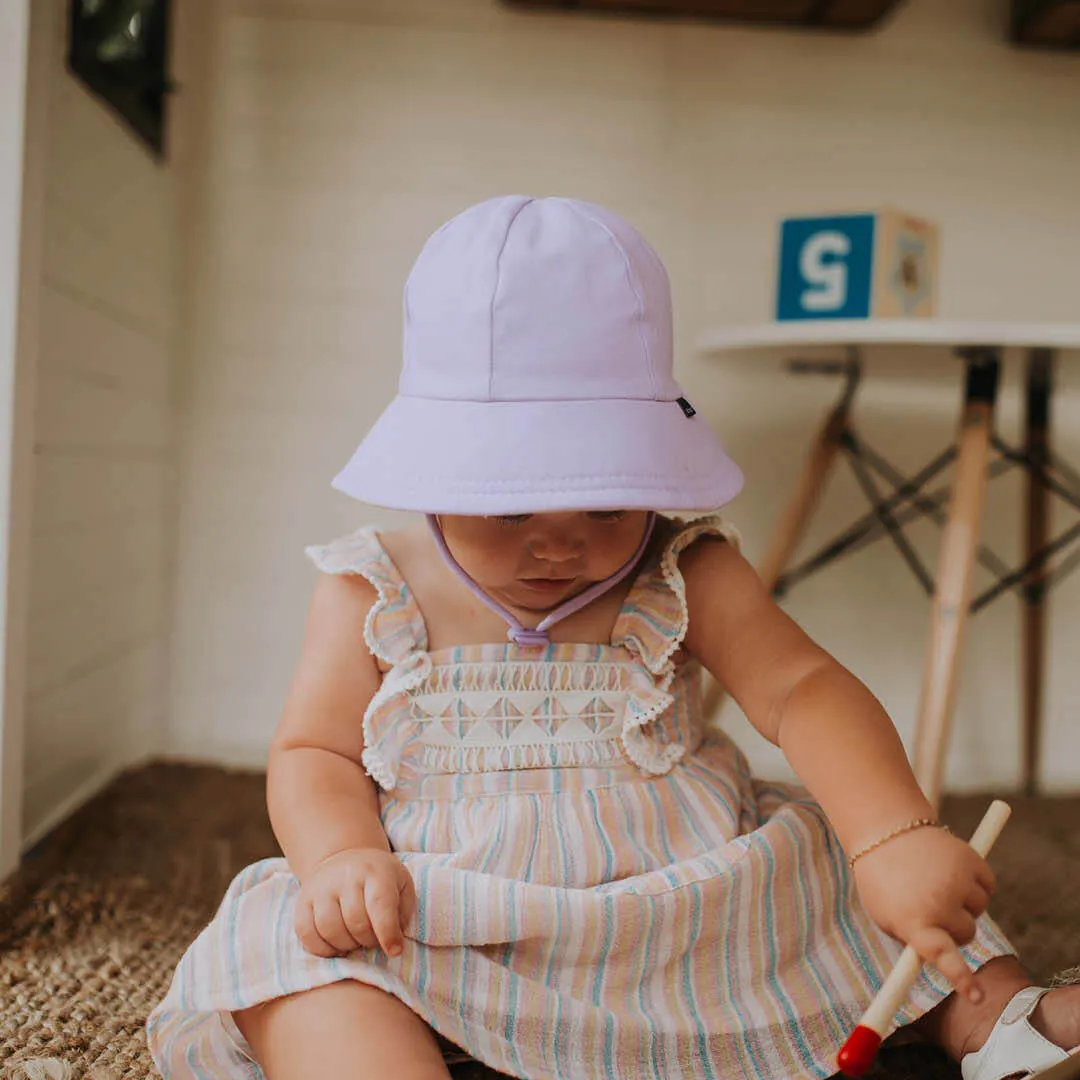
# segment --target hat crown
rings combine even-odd
[[[448,221],[428,239],[409,276],[404,297],[404,362],[399,388],[403,395],[422,398],[481,401],[541,401],[610,398],[670,401],[681,394],[672,376],[672,324],[669,280],[659,257],[633,227],[603,207],[574,199],[505,196],[477,204]]]

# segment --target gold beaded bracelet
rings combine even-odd
[[[858,859],[898,836],[922,827],[937,827],[947,832],[951,832],[948,826],[940,823],[933,818],[922,818],[908,822],[858,850],[848,858],[849,868],[853,868]]]

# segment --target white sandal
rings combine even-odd
[[[1028,987],[1018,992],[1007,1004],[985,1044],[976,1052],[965,1055],[960,1063],[963,1080],[1006,1080],[1013,1077],[1031,1077],[1076,1055],[1078,1050],[1065,1051],[1041,1035],[1030,1023],[1029,1017],[1041,999],[1050,989],[1043,987]]]

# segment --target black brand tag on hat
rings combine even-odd
[[[683,397],[676,398],[678,404],[687,418],[693,417],[696,413],[696,411],[689,401]]]

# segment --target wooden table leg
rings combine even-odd
[[[822,491],[848,426],[853,385],[849,384],[847,391],[832,410],[811,444],[797,487],[778,523],[766,554],[757,571],[767,589],[771,592],[788,564],[806,529],[820,501]],[[714,680],[708,679],[703,698],[703,716],[707,719],[714,719],[724,701],[724,688]]]
[[[759,575],[769,592],[773,590],[801,540],[819,503],[823,489],[848,426],[849,407],[847,402],[842,402],[830,415],[814,439],[796,488],[777,525],[766,553],[758,569]]]
[[[981,521],[999,369],[999,354],[995,349],[966,350],[967,375],[958,450],[947,522],[942,539],[920,705],[918,711],[913,755],[915,774],[930,802],[937,808],[940,801],[944,765],[957,685],[958,667],[970,603],[972,574]]]
[[[1036,555],[1046,543],[1048,522],[1047,490],[1039,475],[1048,465],[1049,402],[1052,386],[1053,351],[1049,349],[1033,349],[1028,353],[1025,434],[1025,451],[1030,463],[1027,473],[1027,511],[1025,527],[1025,562]],[[1024,795],[1032,795],[1036,792],[1040,753],[1044,662],[1046,573],[1044,563],[1030,573],[1024,583],[1024,682],[1023,731],[1021,783]]]

